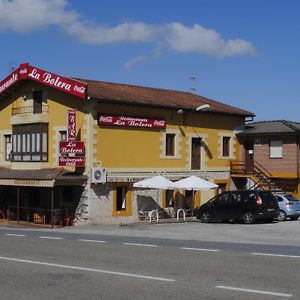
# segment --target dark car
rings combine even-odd
[[[206,223],[213,221],[233,221],[242,220],[244,223],[249,224],[254,223],[257,219],[262,219],[267,221],[271,221],[279,215],[279,208],[278,203],[274,195],[270,191],[256,190],[245,190],[243,191],[228,191],[217,195],[199,208],[196,210],[196,216],[201,222]]]

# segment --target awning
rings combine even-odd
[[[40,187],[53,187],[54,185],[54,180],[46,180],[28,179],[0,179],[0,185],[11,186],[21,186]]]
[[[80,174],[75,174],[63,168],[51,168],[35,170],[24,170],[4,168],[0,168],[0,185],[11,186],[19,186],[42,187],[52,187],[56,185],[79,185],[81,186],[87,183],[87,176]]]

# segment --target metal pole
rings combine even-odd
[[[54,225],[53,215],[54,201],[54,187],[52,187],[51,190],[51,226],[53,229]]]
[[[17,222],[19,222],[19,203],[20,205],[19,200],[20,202],[19,195],[19,185],[17,188]]]

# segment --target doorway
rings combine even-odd
[[[191,169],[194,170],[200,170],[201,168],[201,138],[192,138],[191,143]]]

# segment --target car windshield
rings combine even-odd
[[[285,195],[286,198],[290,201],[298,201],[300,200],[291,195]]]

